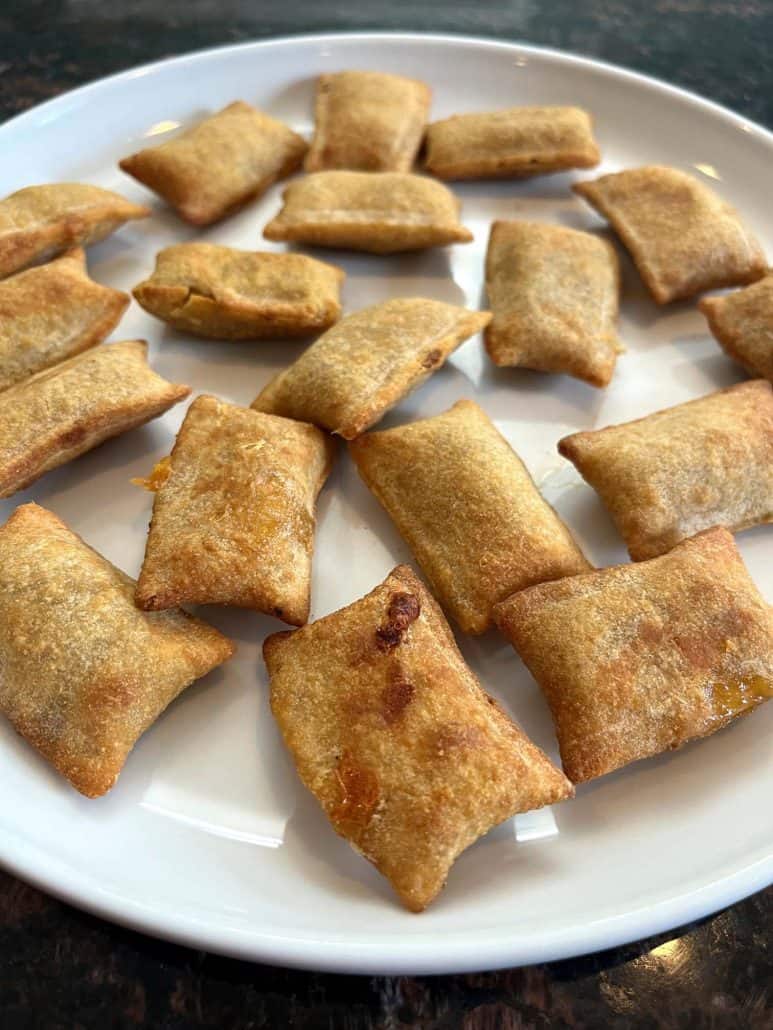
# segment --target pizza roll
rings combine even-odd
[[[0,532],[0,708],[19,734],[86,797],[102,796],[112,787],[137,740],[186,687],[231,656],[234,645],[211,626],[179,610],[149,614],[139,611],[133,603],[134,581],[83,542],[51,512],[33,503],[18,507]]]
[[[342,311],[339,296],[344,273],[338,268],[301,254],[250,252],[203,242],[192,242],[170,246],[158,252],[152,276],[134,288],[133,295],[145,310],[176,328],[203,337],[236,340],[302,336],[326,329],[338,320]]]
[[[656,302],[662,304],[689,297],[705,290],[754,282],[766,273],[766,260],[758,242],[742,224],[736,211],[703,182],[677,169],[659,166],[648,166],[603,176],[596,180],[576,183],[572,188],[608,220],[628,250],[645,284]]]
[[[455,242],[470,242],[474,236],[459,222],[460,202],[444,185],[425,177],[410,174],[332,171],[315,173],[292,183],[284,190],[282,210],[265,226],[263,237],[273,241],[292,241],[319,246],[345,248],[381,254],[443,246]]]
[[[634,560],[648,559],[669,550],[682,540],[710,526],[722,525],[733,531],[773,521],[773,390],[764,379],[746,382],[658,412],[632,422],[593,431],[575,433],[559,441],[558,451],[574,463],[585,480],[596,490],[612,516]]]
[[[7,497],[28,486],[46,472],[61,465],[90,450],[103,441],[145,423],[161,414],[188,395],[189,387],[170,383],[155,374],[147,365],[147,344],[143,341],[124,341],[95,348],[48,369],[0,393],[0,497]]]
[[[554,803],[572,795],[569,782],[484,691],[461,657],[450,630],[433,598],[409,568],[400,565],[366,597],[300,630],[272,635],[264,643],[264,655],[270,676],[272,709],[303,783],[319,801],[335,830],[387,877],[404,904],[414,912],[422,911],[440,891],[457,856],[487,830],[516,814]]]
[[[252,404],[255,409],[315,424],[347,439],[352,439],[377,422],[391,408],[441,366],[449,355],[466,339],[486,326],[491,316],[486,312],[475,312],[439,301],[421,298],[398,298],[381,303],[347,316],[310,346],[295,362],[269,382]]]
[[[496,221],[492,226],[486,258],[486,287],[494,318],[485,333],[485,344],[492,361],[498,366],[521,366],[545,372],[566,373],[600,388],[609,384],[621,348],[616,332],[619,292],[619,266],[613,245],[592,234],[556,225],[540,223]]]
[[[343,71],[319,76],[317,83],[314,136],[305,163],[307,172],[336,169],[382,172],[410,172],[423,137],[431,98],[431,90],[424,82],[398,75],[366,71]]]
[[[491,112],[456,115],[429,125],[426,138],[426,169],[440,178],[453,180],[508,177],[518,178],[562,171],[569,169],[594,167],[600,162],[600,154],[593,136],[592,118],[587,111],[575,107],[515,107]]]
[[[700,309],[707,318],[711,331],[726,353],[740,363],[753,375],[764,377],[773,382],[773,272],[769,272],[762,280],[746,288],[726,295],[703,298],[699,303]]]
[[[195,225],[208,225],[221,219],[247,202],[262,195],[269,186],[300,168],[307,146],[303,138],[282,123],[242,101],[236,101],[165,143],[142,150],[121,160],[120,167],[172,205],[181,217]]]
[[[476,402],[461,400],[443,414],[384,431],[364,435],[351,444],[351,453],[365,482],[390,515],[416,557],[434,593],[464,632],[478,634],[490,628],[493,605],[516,591],[542,581],[585,572],[591,568],[560,518],[540,495],[523,463]]]
[[[628,763],[677,748],[693,739],[708,736],[773,695],[773,613],[753,584],[728,530],[716,526],[685,541],[667,554],[636,565],[622,565],[532,587],[498,604],[494,616],[547,697],[555,723],[564,770],[575,784],[606,774]]]
[[[164,464],[160,483],[150,483],[156,494],[144,561],[136,590],[136,603],[145,610],[158,610],[189,603],[238,605],[270,614],[296,626],[308,621],[316,498],[332,466],[334,442],[316,427],[225,403],[212,396],[199,396],[190,407],[179,432],[169,461]]]
[[[96,243],[108,236],[127,221],[146,217],[151,213],[148,207],[132,203],[116,193],[92,185],[75,183],[59,183],[26,187],[0,200],[0,279],[33,264],[46,260],[69,248]]]

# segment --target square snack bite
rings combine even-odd
[[[271,706],[302,781],[320,803],[335,830],[387,877],[405,905],[418,913],[439,893],[457,856],[480,836],[512,815],[560,801],[573,793],[567,780],[484,691],[461,657],[450,630],[433,598],[409,568],[400,565],[366,597],[300,630],[272,635],[263,644],[271,684]]]
[[[745,367],[751,374],[773,380],[773,272],[769,272],[763,279],[753,285],[726,295],[703,298],[698,305],[707,319],[712,333],[726,353]]]
[[[683,542],[667,554],[639,564],[622,565],[532,587],[502,602],[495,610],[497,624],[516,649],[546,695],[555,722],[564,770],[574,783],[601,776],[631,762],[679,747],[692,739],[706,737],[773,696],[773,611],[753,585],[729,531],[717,526]]]

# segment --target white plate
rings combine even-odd
[[[301,788],[270,716],[260,643],[281,624],[255,614],[211,608],[205,614],[240,644],[236,660],[186,692],[136,747],[116,788],[104,799],[88,802],[67,786],[3,722],[0,726],[0,860],[7,868],[70,902],[125,924],[205,949],[286,965],[363,972],[447,972],[536,962],[612,946],[703,916],[773,880],[773,807],[771,803],[773,704],[707,740],[592,782],[550,815],[503,825],[460,857],[440,898],[420,917],[403,911],[380,876],[333,833],[313,799]],[[671,164],[702,176],[739,208],[773,255],[769,200],[773,137],[759,127],[696,97],[629,72],[559,53],[463,38],[362,35],[295,38],[212,50],[123,73],[50,102],[0,127],[0,195],[34,182],[81,179],[118,190],[137,201],[151,196],[116,168],[117,159],[238,97],[254,102],[306,134],[311,128],[314,77],[320,72],[352,67],[393,71],[426,79],[434,89],[433,117],[509,104],[580,104],[594,113],[606,171],[651,162]],[[598,566],[626,560],[625,552],[596,496],[556,453],[555,443],[565,432],[632,418],[739,381],[743,373],[718,350],[693,304],[655,308],[626,259],[621,334],[628,348],[606,392],[566,378],[491,367],[477,338],[466,343],[439,373],[388,417],[387,424],[438,413],[463,396],[475,396],[509,438]],[[532,218],[594,229],[600,222],[569,190],[573,175],[457,186],[475,243],[422,254],[387,258],[328,252],[348,273],[344,297],[347,311],[393,296],[422,295],[479,307],[487,229],[493,218]],[[135,576],[141,563],[151,498],[128,483],[168,451],[184,411],[179,408],[150,426],[128,434],[46,477],[25,494],[0,504],[0,517],[29,497],[51,508],[101,552]],[[410,554],[343,454],[321,499],[313,588],[314,619],[360,597]],[[115,338],[147,337],[156,369],[169,377],[246,405],[275,371],[300,353],[301,344],[208,343],[165,330],[133,303]],[[546,704],[513,651],[493,633],[460,642],[474,670],[540,745],[557,754]],[[160,204],[150,221],[132,224],[89,252],[91,271],[99,281],[127,289],[146,275],[160,246],[199,236]],[[209,240],[249,248],[266,247],[260,229],[278,207],[279,187],[260,202],[203,234]],[[758,585],[773,599],[770,528],[740,534],[739,544]]]

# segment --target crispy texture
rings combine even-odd
[[[456,857],[480,836],[514,814],[557,802],[573,794],[570,783],[487,695],[461,657],[448,626],[432,597],[409,568],[400,565],[365,598],[301,630],[269,636],[263,648],[271,682],[271,706],[303,782],[319,801],[335,830],[387,877],[405,905],[414,912],[422,911],[440,891]]]
[[[133,604],[134,581],[85,544],[53,514],[33,503],[18,507],[0,532],[0,708],[20,734],[86,797],[99,797],[113,786],[133,745],[175,697],[194,681],[230,657],[234,645],[208,624],[177,610],[154,614],[141,613]]]
[[[541,223],[496,221],[492,226],[486,258],[486,287],[494,318],[485,333],[485,344],[492,361],[498,366],[521,366],[545,372],[564,372],[600,388],[609,384],[621,346],[616,333],[619,292],[619,265],[613,245],[595,235],[560,226]]]
[[[275,182],[300,168],[307,146],[306,141],[285,125],[242,101],[236,101],[172,139],[155,147],[144,149],[119,161],[120,168],[154,191],[175,208],[180,216],[194,225],[207,225],[219,220],[265,192]]]
[[[634,560],[650,558],[669,550],[682,540],[712,526],[722,525],[733,531],[773,521],[773,390],[764,379],[743,383],[658,412],[641,419],[600,430],[573,434],[559,441],[558,451],[574,463],[585,480],[595,489],[610,512]]]
[[[742,224],[736,211],[705,184],[688,174],[670,167],[648,166],[603,176],[596,180],[577,183],[571,187],[608,220],[629,251],[646,286],[657,303],[663,304],[711,289],[753,282],[765,274],[766,260],[758,242]]]
[[[424,82],[398,75],[366,71],[343,71],[319,76],[317,83],[314,136],[304,166],[308,172],[336,169],[403,172],[410,171],[421,143],[431,100],[431,90]]]
[[[146,610],[160,610],[187,603],[213,603],[243,606],[274,615],[295,626],[308,621],[316,498],[332,466],[334,443],[316,427],[231,405],[210,396],[199,396],[191,405],[176,439],[167,476],[156,492],[143,567],[136,590],[136,604]]]
[[[350,440],[374,424],[392,407],[442,365],[446,359],[464,340],[485,327],[491,316],[486,312],[475,312],[438,301],[420,298],[401,298],[384,302],[351,314],[317,340],[295,362],[269,382],[252,404],[254,409],[313,423]]]
[[[170,246],[158,252],[152,276],[134,288],[133,295],[145,310],[176,328],[202,337],[239,340],[303,336],[329,328],[341,317],[340,288],[346,274],[337,267],[300,254],[251,252],[202,242],[192,242]]]
[[[752,375],[764,377],[773,382],[773,272],[769,272],[764,278],[754,285],[727,295],[703,298],[699,303],[700,309],[706,317],[713,335],[727,354],[746,368]]]
[[[637,565],[622,565],[530,588],[504,601],[494,610],[497,623],[521,656],[547,697],[555,721],[564,771],[576,784],[715,732],[737,716],[753,709],[773,694],[773,613],[755,588],[728,530],[716,527],[687,540],[665,555]]]
[[[345,248],[381,254],[443,246],[455,242],[470,242],[474,236],[459,222],[460,202],[443,184],[422,176],[398,173],[374,173],[347,171],[317,172],[292,183],[284,190],[282,210],[264,227],[263,236],[272,241],[293,241],[319,246]]]
[[[84,250],[77,247],[48,264],[19,273],[0,283],[0,390],[4,390],[38,372],[100,343],[119,322],[129,302],[128,295],[98,284],[87,276]]]
[[[95,243],[105,238],[127,221],[146,217],[151,213],[148,207],[130,202],[118,194],[92,185],[75,183],[59,183],[26,187],[0,200],[0,279],[35,263],[46,260],[69,248]]]
[[[455,180],[482,178],[520,178],[578,168],[596,167],[600,160],[600,154],[593,136],[592,118],[587,111],[574,107],[514,107],[493,112],[461,114],[431,124],[427,129],[426,169],[440,178]]]
[[[394,521],[416,557],[434,593],[465,632],[477,634],[490,628],[493,605],[516,591],[542,581],[585,572],[591,568],[560,518],[541,496],[521,460],[477,404],[463,399],[443,414],[388,430],[364,435],[349,446],[362,477]]]
[[[7,497],[28,486],[46,472],[63,464],[93,448],[103,441],[145,423],[161,414],[188,395],[190,388],[166,382],[147,366],[147,344],[143,341],[124,341],[95,348],[39,373],[0,394],[0,497]]]

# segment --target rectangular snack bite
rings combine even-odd
[[[211,396],[199,396],[189,408],[159,483],[156,477],[155,497],[144,562],[136,588],[136,604],[145,610],[160,610],[187,603],[237,605],[272,614],[296,626],[306,623],[309,613],[316,498],[332,466],[334,442],[317,427],[231,405]]]
[[[591,568],[563,522],[538,491],[522,461],[476,403],[463,399],[443,414],[384,431],[366,434],[349,445],[361,476],[394,521],[416,557],[435,594],[466,633],[481,633],[490,627],[493,605],[518,590],[542,581],[585,572]]]
[[[773,521],[773,390],[768,382],[757,380],[743,383],[630,422],[593,431],[575,433],[559,441],[558,451],[573,462],[585,480],[598,492],[625,541],[634,561],[658,556],[699,531],[720,524],[734,531]]]
[[[693,739],[707,736],[773,696],[773,612],[756,590],[728,530],[717,526],[683,542],[667,554],[636,565],[622,565],[532,587],[502,602],[494,611],[497,624],[516,649],[547,697],[556,727],[564,770],[575,784],[600,776],[634,761],[679,747]]]
[[[375,305],[347,316],[310,346],[295,362],[269,382],[251,405],[255,409],[315,424],[350,440],[374,424],[391,408],[441,366],[449,355],[466,339],[486,326],[490,318],[488,312],[476,312],[438,301],[421,298],[398,298]]]
[[[763,279],[753,285],[726,295],[703,298],[699,303],[700,309],[706,317],[713,335],[728,355],[745,367],[751,375],[764,377],[773,382],[773,272],[769,272]]]
[[[241,101],[236,101],[165,143],[142,150],[121,160],[118,165],[173,206],[181,217],[194,225],[207,225],[219,220],[249,201],[262,195],[269,186],[299,168],[307,148],[305,140],[281,122]]]
[[[557,225],[516,221],[497,221],[492,224],[486,259],[486,287],[493,316],[484,338],[490,358],[498,366],[521,366],[545,372],[566,373],[598,387],[605,387],[612,377],[618,353],[622,350],[616,332],[619,292],[619,267],[616,253],[610,243],[592,234]]]
[[[232,656],[233,644],[212,627],[180,610],[149,614],[139,611],[133,603],[134,581],[83,542],[52,513],[33,503],[18,507],[0,532],[0,709],[21,736],[86,797],[97,797],[111,789],[136,741],[187,686]]]
[[[645,284],[656,302],[662,304],[689,297],[706,290],[750,283],[762,277],[766,269],[765,257],[756,239],[743,225],[736,211],[703,182],[680,170],[662,166],[647,166],[602,176],[596,180],[575,183],[572,188],[608,220],[628,250]]]
[[[336,831],[386,876],[406,907],[415,912],[423,910],[443,887],[451,866],[460,853],[492,827],[515,814],[557,802],[573,794],[569,782],[484,691],[460,655],[449,628],[433,598],[409,568],[400,565],[365,598],[298,631],[275,634],[266,639],[263,649],[271,683],[271,706],[300,777],[319,802]]]

